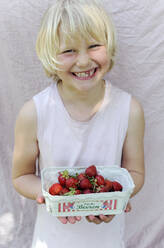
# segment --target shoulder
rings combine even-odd
[[[127,105],[129,108],[129,104],[131,101],[131,94],[124,90],[112,84],[109,85],[111,85],[111,89],[110,87],[111,91],[110,92],[113,97],[114,97],[116,102],[118,102],[122,105],[123,104]]]
[[[46,112],[46,107],[51,103],[49,102],[53,102],[55,99],[55,95],[56,85],[57,84],[53,83],[47,87],[35,95],[34,95],[32,99],[34,102],[36,109],[38,115],[44,111],[45,110]]]
[[[131,132],[129,131],[139,130],[143,132],[144,130],[145,125],[144,114],[143,108],[141,104],[140,104],[136,98],[132,97],[131,96],[130,109],[129,118],[128,131]]]
[[[48,87],[45,88],[35,95],[33,97],[34,100],[38,98],[42,100],[43,99],[50,96],[54,91],[55,90],[55,86],[56,84],[55,83],[51,83]]]
[[[144,119],[144,113],[142,105],[140,104],[136,98],[132,97],[131,96],[130,111],[130,117],[133,119],[138,119],[136,118],[140,119]]]
[[[23,131],[26,132],[27,130],[28,134],[32,133],[31,134],[36,131],[37,119],[37,117],[35,105],[33,100],[32,99],[28,101],[24,103],[24,104],[20,110],[17,117],[16,121],[16,125],[15,126],[17,132],[19,129],[19,132]]]
[[[24,103],[24,104],[20,110],[18,116],[17,120],[18,119],[25,119],[31,121],[36,118],[36,112],[35,105],[33,99],[32,99],[28,101]]]

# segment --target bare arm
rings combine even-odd
[[[15,141],[13,157],[12,176],[13,185],[18,193],[28,198],[35,200],[40,204],[44,203],[44,198],[42,194],[41,186],[41,182],[40,178],[35,175],[35,168],[36,160],[39,154],[39,150],[37,140],[37,120],[35,107],[33,101],[31,100],[24,105],[20,112],[16,121],[15,132]],[[64,225],[68,222],[73,224],[81,220],[81,217],[57,217]]]
[[[132,177],[134,181],[135,187],[133,194],[130,196],[132,197],[139,192],[142,187],[144,183],[145,170],[144,167],[144,145],[143,141],[144,137],[144,126],[145,128],[144,116],[142,108],[138,102],[133,98],[131,104],[130,114],[129,118],[129,122],[126,139],[125,140],[123,148],[122,167],[126,168],[128,170]]]
[[[36,134],[37,126],[37,120],[35,107],[32,100],[24,104],[21,110],[16,121],[15,130],[15,140],[13,156],[12,177],[13,184],[17,192],[26,197],[35,200],[38,194],[41,193],[41,183],[40,178],[35,175],[35,166],[36,160],[39,154],[39,150],[38,147]]]
[[[144,150],[143,146],[144,130],[145,123],[144,122],[144,116],[142,108],[138,102],[134,99],[133,98],[131,104],[130,113],[128,127],[126,138],[124,142],[122,160],[122,167],[126,168],[128,170],[132,177],[134,181],[135,187],[134,191],[131,196],[132,197],[139,192],[142,187],[144,183]],[[105,216],[101,215],[99,217],[93,216],[87,216],[86,218],[89,222],[93,222],[97,224],[99,224],[103,221],[107,223],[111,221],[113,219],[114,215]],[[130,202],[129,202],[126,207],[125,212],[127,212],[131,211],[131,206]]]

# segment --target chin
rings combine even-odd
[[[99,82],[81,82],[81,83],[75,86],[77,90],[78,89],[80,91],[86,92],[91,90],[99,84]]]

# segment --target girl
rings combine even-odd
[[[45,167],[54,166],[65,166],[72,167],[87,166],[94,164],[98,166],[113,165],[124,166],[130,173],[136,185],[132,197],[140,190],[144,182],[144,157],[143,148],[144,122],[143,111],[137,100],[127,93],[113,86],[108,80],[104,80],[104,76],[113,66],[116,47],[114,29],[110,19],[98,2],[91,0],[57,0],[55,5],[46,12],[43,19],[36,46],[38,56],[42,63],[47,75],[55,80],[54,83],[25,103],[18,116],[15,129],[15,144],[13,158],[13,167],[12,174],[14,187],[21,195],[35,200],[39,203],[45,203],[41,191],[41,183],[40,176],[36,174],[36,163],[38,159],[39,170]],[[81,247],[89,247],[120,248],[124,248],[124,214],[113,216],[96,216],[59,218],[53,217],[46,211],[45,204],[39,204],[33,240],[32,248]],[[130,211],[130,204],[128,204],[126,211]],[[75,225],[67,225],[70,223]]]

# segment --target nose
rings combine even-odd
[[[82,67],[80,68],[87,67],[90,63],[90,58],[87,52],[82,52],[78,54],[76,63],[78,67]]]

